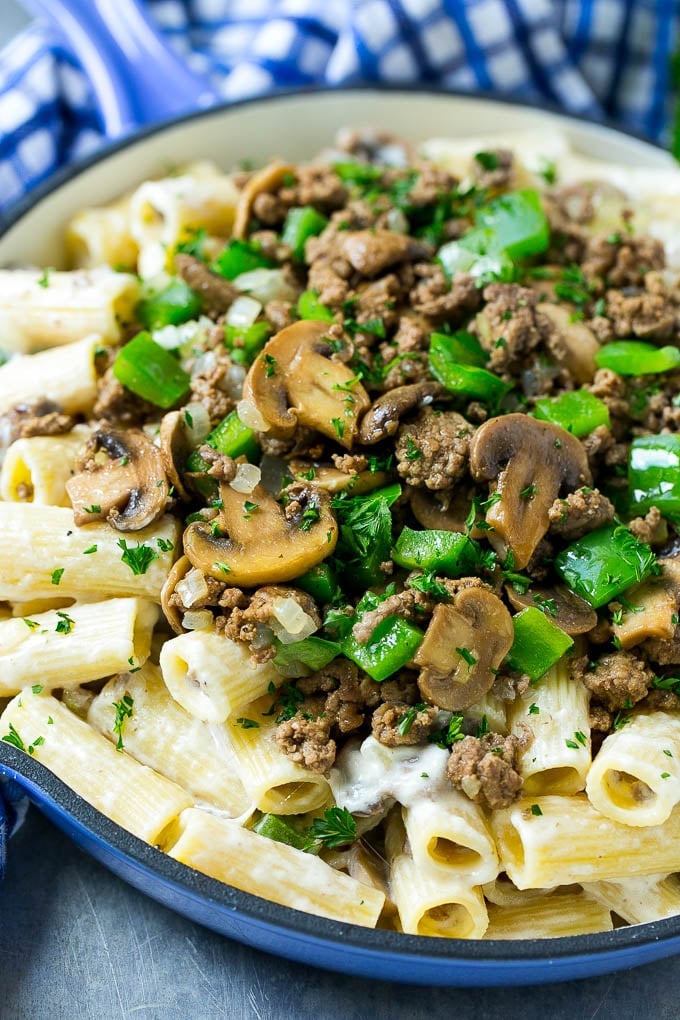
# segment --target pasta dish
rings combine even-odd
[[[510,939],[584,934],[680,913],[680,369],[677,229],[680,176],[675,170],[639,170],[589,161],[558,135],[432,140],[417,148],[378,131],[346,130],[311,163],[223,169],[197,161],[147,182],[109,204],[82,210],[66,227],[64,267],[0,269],[0,737],[35,758],[120,826],[195,870],[276,903],[358,925],[447,938]]]

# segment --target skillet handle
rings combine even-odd
[[[168,46],[139,3],[134,0],[20,0],[28,11],[48,21],[64,40],[67,47],[79,60],[95,92],[107,138],[115,138],[145,124],[173,117],[217,103],[219,97],[206,80],[192,73]]]

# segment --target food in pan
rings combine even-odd
[[[359,924],[454,938],[519,938],[587,933],[680,911],[680,434],[677,173],[611,167],[576,156],[561,137],[429,142],[417,149],[371,131],[348,131],[316,161],[226,172],[195,163],[71,221],[65,239],[72,267],[0,271],[0,411],[5,452],[0,478],[0,685],[2,738],[34,757],[121,826],[191,867],[280,904]]]

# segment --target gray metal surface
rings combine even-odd
[[[680,957],[607,977],[525,989],[425,989],[350,978],[283,961],[233,943],[171,913],[128,886],[79,851],[34,809],[12,844],[6,880],[0,892],[0,1020],[211,1020],[218,1017],[233,1020],[427,1020],[501,1017],[534,1020],[671,1020],[680,1017]],[[28,21],[14,0],[0,0],[0,47]]]

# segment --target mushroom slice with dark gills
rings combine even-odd
[[[372,445],[392,436],[397,432],[402,417],[418,407],[426,405],[434,400],[448,397],[447,391],[436,381],[424,381],[394,388],[377,398],[369,410],[362,419],[359,432],[359,442],[365,445]]]
[[[169,491],[169,487],[160,450],[146,433],[138,429],[119,429],[103,423],[93,434],[87,444],[83,455],[76,464],[76,473],[65,485],[74,510],[74,522],[79,526],[101,520],[106,520],[119,531],[137,531],[148,526],[165,512]]]
[[[252,587],[293,580],[332,554],[338,538],[338,525],[330,507],[330,496],[314,486],[293,485],[285,491],[289,501],[285,507],[259,484],[248,494],[239,493],[228,484],[220,484],[222,506],[217,516],[210,522],[193,522],[184,532],[184,550],[191,564],[206,575],[239,587]]]
[[[251,367],[244,383],[243,398],[246,406],[253,405],[261,420],[259,430],[276,439],[289,439],[298,425],[314,429],[350,450],[357,434],[359,419],[370,406],[370,398],[352,370],[338,356],[342,342],[329,339],[327,322],[302,320],[285,328],[270,339]]]
[[[460,591],[451,603],[437,605],[423,640],[414,658],[414,662],[421,670],[418,679],[419,689],[428,702],[446,710],[458,711],[478,702],[492,686],[499,667],[513,643],[514,631],[511,615],[498,596],[486,588],[469,587]]]
[[[585,449],[576,437],[560,427],[520,413],[513,413],[490,419],[482,425],[473,437],[470,446],[470,471],[476,482],[489,481],[495,500],[486,513],[486,521],[493,528],[487,533],[490,543],[503,558],[511,551],[515,570],[524,568],[549,527],[549,511],[555,498],[592,482]]]
[[[280,161],[273,161],[254,173],[247,182],[240,195],[236,209],[233,231],[232,236],[237,239],[246,239],[248,232],[248,228],[253,204],[258,195],[264,192],[274,192],[280,187],[288,176],[295,174],[295,167]]]

